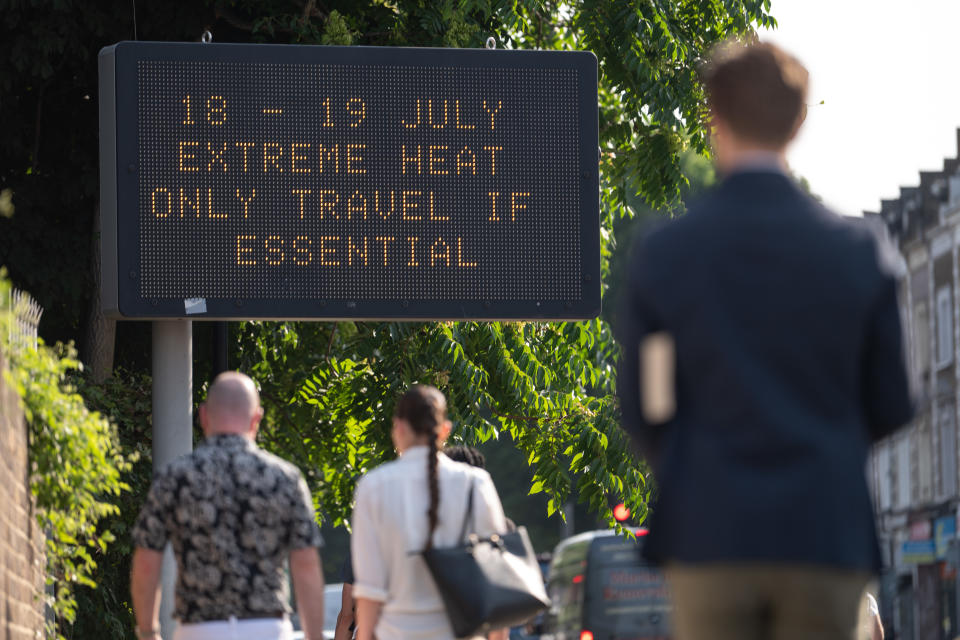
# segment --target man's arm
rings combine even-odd
[[[136,547],[132,558],[131,581],[131,594],[138,634],[139,638],[145,638],[150,631],[154,630],[159,637],[159,610],[161,591],[160,587],[163,553],[142,547]]]
[[[324,617],[324,583],[321,562],[318,550],[315,546],[291,550],[289,561],[292,579],[305,640],[322,640]]]
[[[352,593],[353,585],[349,583],[344,583],[343,588],[341,602],[341,609],[338,615],[335,630],[334,640],[351,640],[353,636],[351,628],[355,620],[354,604],[354,599]]]
[[[357,640],[375,640],[374,631],[378,622],[383,604],[382,602],[360,597],[356,599],[357,615]]]

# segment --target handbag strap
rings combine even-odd
[[[468,490],[467,505],[459,539],[461,542],[466,539],[469,522],[472,520],[472,511],[474,487],[474,481],[471,477],[470,485]]]
[[[467,506],[462,525],[459,541],[462,542],[466,539],[469,524],[472,519],[473,496],[475,481],[471,478],[467,499]],[[410,551],[407,555],[414,555],[425,552]]]

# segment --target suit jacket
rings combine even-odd
[[[844,220],[808,196],[788,177],[776,171],[751,171],[732,174],[683,216],[641,239],[630,268],[628,289],[617,327],[622,350],[618,384],[624,425],[654,469],[658,487],[645,552],[651,560],[694,564],[721,562],[799,563],[870,570],[879,569],[880,559],[865,471],[869,445],[908,421],[913,414],[904,362],[894,275],[883,260],[874,233],[864,224]],[[645,335],[658,331],[667,331],[676,341],[676,414],[664,424],[651,425],[642,418],[638,349]]]

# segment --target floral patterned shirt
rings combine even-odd
[[[289,612],[284,565],[290,550],[323,545],[316,521],[310,492],[298,468],[258,448],[253,442],[239,435],[216,435],[206,439],[189,455],[181,456],[158,471],[133,530],[134,546],[161,551],[169,539],[177,560],[174,617],[185,623],[242,618],[270,617]]]

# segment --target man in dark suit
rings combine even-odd
[[[859,597],[881,563],[864,469],[869,446],[912,418],[902,347],[895,280],[867,226],[845,221],[804,193],[786,171],[785,150],[804,119],[808,73],[796,59],[770,44],[727,45],[703,71],[710,106],[714,160],[724,180],[684,216],[642,238],[630,267],[628,291],[617,327],[622,351],[619,387],[624,425],[655,472],[657,491],[645,553],[666,566],[677,608],[676,629],[679,639],[850,638],[855,631]]]

